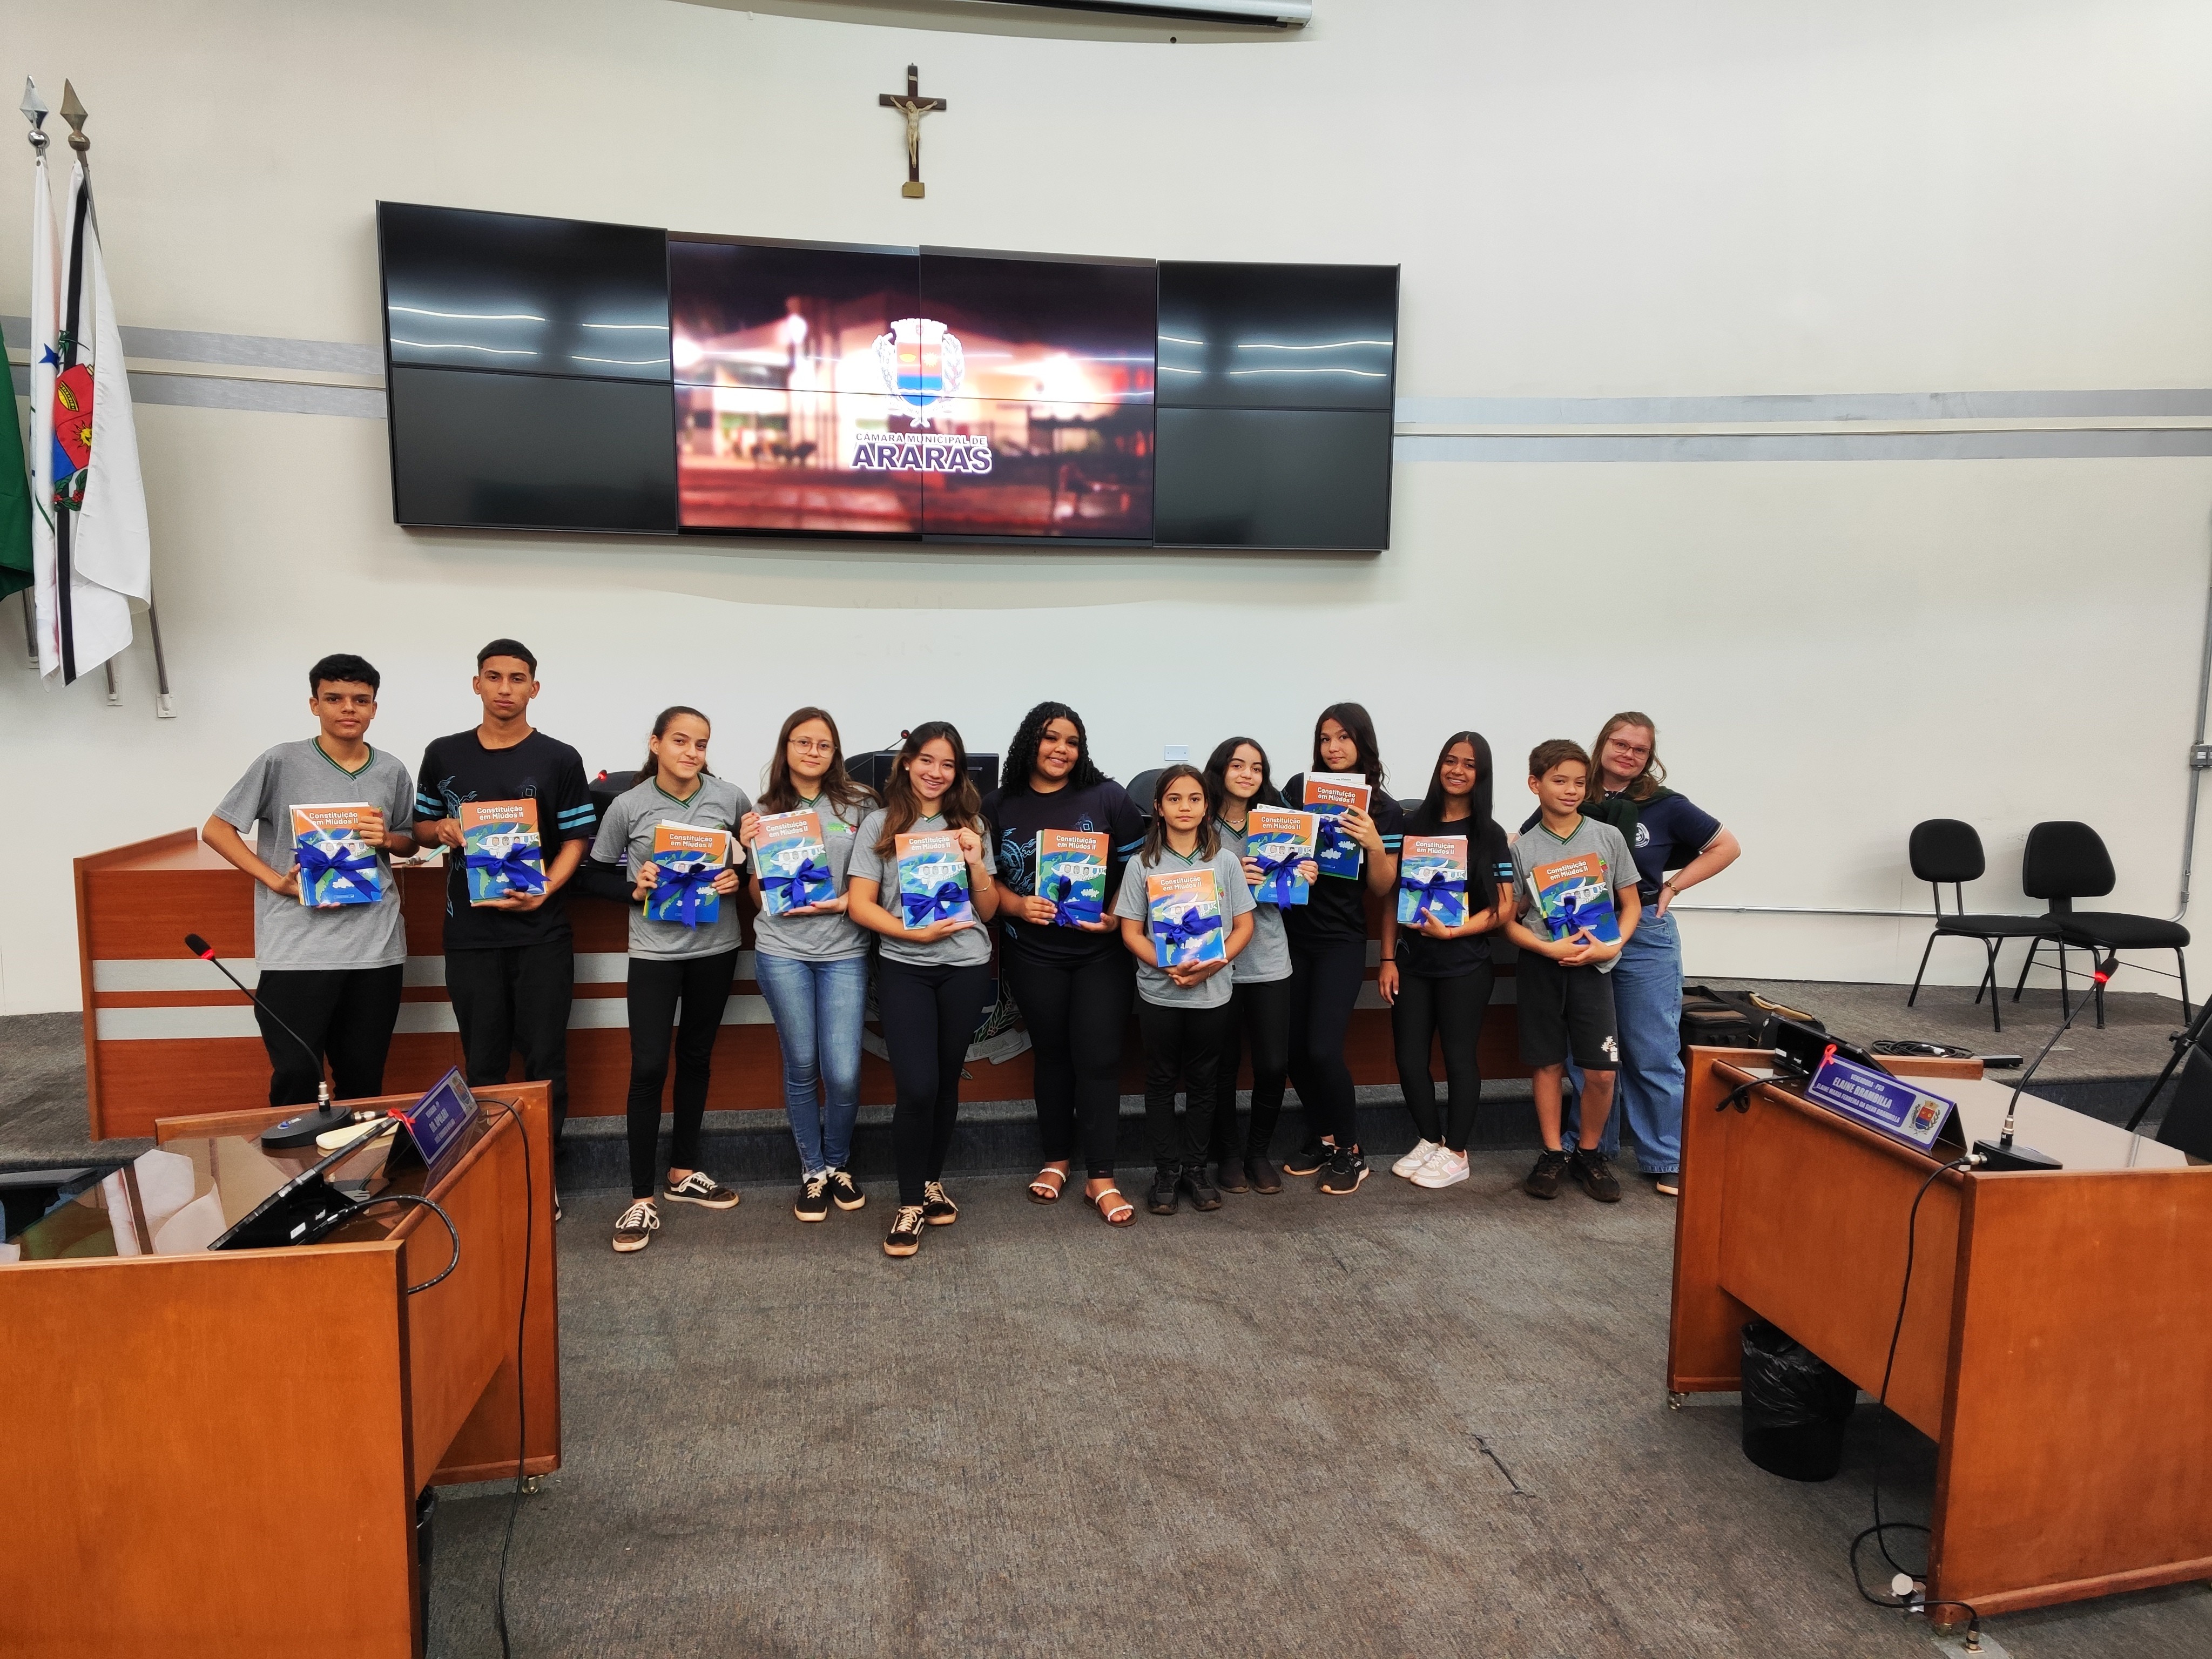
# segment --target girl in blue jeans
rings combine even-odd
[[[858,1210],[866,1200],[847,1168],[858,1107],[862,1034],[868,989],[869,935],[848,915],[847,871],[857,825],[877,804],[872,793],[847,775],[837,726],[826,711],[808,706],[793,712],[782,725],[757,811],[744,817],[740,839],[754,844],[763,814],[812,812],[817,819],[833,894],[828,900],[772,916],[763,906],[756,921],[755,975],[778,1033],[787,1109],[801,1166],[802,1182],[793,1212],[802,1222],[823,1222],[833,1203],[841,1210]],[[751,885],[757,900],[765,899],[757,858]]]

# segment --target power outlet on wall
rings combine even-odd
[[[1168,744],[1164,747],[1164,762],[1170,763],[1188,762],[1189,758],[1189,750],[1188,744]]]

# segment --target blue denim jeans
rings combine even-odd
[[[1607,1157],[1618,1157],[1624,1119],[1636,1144],[1638,1169],[1649,1176],[1674,1171],[1680,1166],[1685,1071],[1679,1051],[1682,972],[1680,939],[1674,917],[1655,918],[1649,908],[1618,960],[1611,975],[1621,1060],[1616,1076],[1613,1103],[1600,1141]],[[1580,1070],[1570,1064],[1569,1075],[1577,1099],[1566,1113],[1566,1139],[1575,1140],[1583,1080]]]
[[[829,961],[808,961],[755,952],[755,976],[775,1025],[781,1054],[787,1108],[805,1176],[846,1165],[856,1118],[868,978],[868,958],[863,956]]]

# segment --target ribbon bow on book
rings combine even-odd
[[[933,893],[915,893],[902,890],[899,896],[905,915],[905,927],[909,931],[915,931],[939,921],[951,919],[969,901],[968,889],[960,882],[949,880],[940,884]]]
[[[1554,942],[1570,939],[1584,930],[1594,930],[1603,919],[1603,908],[1597,903],[1583,903],[1576,894],[1570,893],[1562,896],[1558,915],[1550,919]]]
[[[1095,925],[1103,919],[1101,902],[1091,898],[1087,893],[1078,891],[1072,878],[1061,875],[1054,880],[1047,896],[1054,906],[1051,926]]]
[[[1164,965],[1179,965],[1182,959],[1182,952],[1198,947],[1206,934],[1220,931],[1222,920],[1218,915],[1202,915],[1194,908],[1186,911],[1181,919],[1170,918],[1156,921],[1153,925],[1158,947],[1170,959]]]
[[[809,857],[804,859],[798,867],[787,874],[763,874],[761,878],[764,894],[781,899],[787,911],[821,902],[833,896],[831,872]]]
[[[671,852],[653,854],[662,872],[646,902],[649,911],[659,910],[658,920],[673,920],[688,927],[699,927],[701,907],[713,897],[713,884],[720,872],[719,866],[696,860],[692,854]]]
[[[365,896],[374,896],[369,886],[361,878],[377,868],[378,860],[372,854],[353,852],[349,842],[307,840],[297,844],[296,857],[300,875],[311,887],[326,880],[343,881]]]
[[[1255,889],[1255,901],[1283,906],[1293,903],[1297,866],[1304,856],[1294,848],[1280,856],[1272,856],[1263,852],[1249,854],[1252,861],[1259,869],[1261,879]]]
[[[470,852],[465,858],[466,869],[484,874],[489,879],[501,882],[508,891],[538,893],[545,890],[545,878],[532,856],[538,849],[522,844],[510,844],[503,854],[495,854],[486,852]]]
[[[1425,878],[1402,876],[1399,884],[1401,890],[1417,893],[1415,906],[1408,925],[1419,924],[1436,910],[1438,920],[1451,925],[1450,913],[1455,908],[1463,913],[1468,885],[1466,878],[1447,879],[1442,871],[1431,871]],[[1445,898],[1455,898],[1461,902],[1456,907],[1438,902]]]
[[[1346,854],[1357,855],[1359,844],[1342,830],[1335,815],[1324,814],[1319,817],[1316,846],[1316,857],[1323,860]]]

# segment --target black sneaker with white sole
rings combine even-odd
[[[1609,1204],[1620,1202],[1621,1188],[1602,1151],[1593,1149],[1577,1149],[1571,1158],[1569,1167],[1574,1179],[1594,1200]]]
[[[624,1210],[617,1219],[613,1234],[612,1247],[617,1253],[632,1253],[642,1250],[649,1245],[653,1233],[659,1229],[662,1224],[657,1207],[650,1199],[636,1199]]]
[[[826,1220],[830,1204],[830,1177],[825,1173],[806,1176],[803,1182],[794,1206],[794,1214],[803,1222],[817,1223]]]
[[[1328,1166],[1321,1177],[1318,1188],[1323,1194],[1332,1195],[1348,1195],[1356,1192],[1370,1172],[1368,1162],[1357,1148],[1348,1149],[1335,1148]]]
[[[863,1207],[866,1202],[866,1195],[846,1169],[840,1167],[830,1171],[829,1176],[830,1195],[837,1208],[842,1211],[854,1211]]]
[[[896,1258],[910,1257],[918,1251],[925,1226],[923,1209],[921,1206],[902,1206],[896,1210],[884,1246],[886,1255]]]
[[[1157,1215],[1172,1215],[1177,1212],[1180,1170],[1176,1164],[1162,1164],[1158,1166],[1147,1195],[1147,1209]]]
[[[1284,1173],[1296,1176],[1313,1176],[1327,1167],[1334,1154],[1334,1148],[1316,1137],[1310,1137],[1295,1153],[1285,1158],[1281,1167]]]
[[[925,1183],[922,1212],[927,1224],[933,1226],[949,1225],[957,1221],[958,1215],[957,1206],[947,1193],[941,1181],[931,1181]]]
[[[679,1182],[664,1184],[661,1196],[666,1200],[693,1204],[715,1210],[724,1210],[734,1207],[740,1202],[740,1194],[720,1185],[703,1171],[694,1170]]]
[[[1561,1179],[1569,1164],[1569,1155],[1563,1150],[1554,1149],[1543,1152],[1523,1183],[1524,1191],[1531,1197],[1542,1200],[1556,1199]]]

